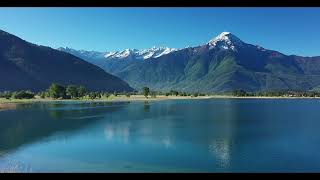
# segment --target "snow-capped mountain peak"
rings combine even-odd
[[[71,48],[65,47],[67,48],[60,47],[62,48],[58,48],[58,50],[63,51],[79,56],[83,58],[88,57],[98,59],[108,59],[106,60],[113,59],[128,59],[126,58],[139,59],[146,60],[152,58],[157,58],[175,51],[180,50],[178,49],[171,48],[165,47],[156,47],[154,46],[153,48],[140,50],[136,49],[125,49],[121,51],[116,51],[112,52],[108,51],[104,52],[93,51],[77,50]]]
[[[174,51],[176,51],[176,49],[165,47],[161,47],[157,48],[155,47],[151,47],[153,48],[141,50],[137,53],[139,58],[142,59],[157,58],[163,55],[168,54]]]
[[[223,49],[229,49],[236,50],[236,46],[241,46],[243,43],[240,39],[231,33],[229,32],[223,32],[216,37],[208,42],[209,47],[210,49],[218,47],[218,48]]]
[[[174,51],[176,51],[176,49],[165,47],[160,47],[158,48],[154,46],[155,47],[153,47],[149,49],[138,50],[136,49],[126,49],[122,51],[112,52],[110,52],[106,53],[104,57],[108,59],[121,59],[126,58],[130,56],[132,56],[137,59],[142,59],[157,58],[163,55],[168,54]]]

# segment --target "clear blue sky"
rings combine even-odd
[[[127,48],[149,48],[153,46],[165,46],[177,48],[182,48],[188,46],[195,46],[205,43],[223,31],[227,31],[231,32],[247,43],[258,44],[268,49],[277,50],[286,54],[295,54],[309,56],[320,55],[320,8],[0,8],[0,29],[7,31],[33,43],[49,46],[55,48],[68,46],[77,49],[81,49],[103,51],[109,51],[120,50]]]

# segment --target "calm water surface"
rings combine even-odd
[[[278,172],[320,172],[320,100],[314,99],[307,100],[297,99],[212,99],[210,100],[171,100],[154,102],[108,103],[40,103],[20,105],[14,110],[0,111],[0,170],[5,171],[13,167],[18,171],[33,172]]]

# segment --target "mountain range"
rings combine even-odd
[[[111,92],[116,91],[133,91],[133,89],[125,82],[119,78],[106,72],[102,69],[75,56],[49,47],[41,46],[30,43],[20,38],[6,32],[0,30],[0,91],[32,90],[36,92],[45,90],[49,87],[51,83],[59,83],[63,85],[67,85],[71,84],[76,85],[83,85],[90,90],[109,91]]]
[[[102,68],[107,72],[119,77],[128,82],[133,88],[140,89],[145,86],[147,86],[154,90],[166,91],[171,90],[176,90],[192,92],[224,92],[239,89],[253,92],[271,90],[314,90],[320,88],[320,57],[305,57],[293,55],[286,55],[277,51],[269,50],[259,46],[246,43],[230,32],[224,32],[201,46],[178,49],[170,48],[153,48],[144,50],[128,49],[116,52],[102,52],[79,50],[75,50],[71,48],[59,48],[59,50],[72,54]]]

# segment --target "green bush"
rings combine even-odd
[[[54,83],[49,87],[48,92],[49,92],[49,96],[52,98],[58,99],[56,98],[66,98],[66,88],[64,86]]]
[[[30,91],[17,91],[19,92],[15,92],[12,94],[12,98],[17,99],[30,99],[34,98],[35,94]]]
[[[0,94],[0,98],[4,98],[9,99],[12,97],[12,92],[6,91],[1,93]]]

